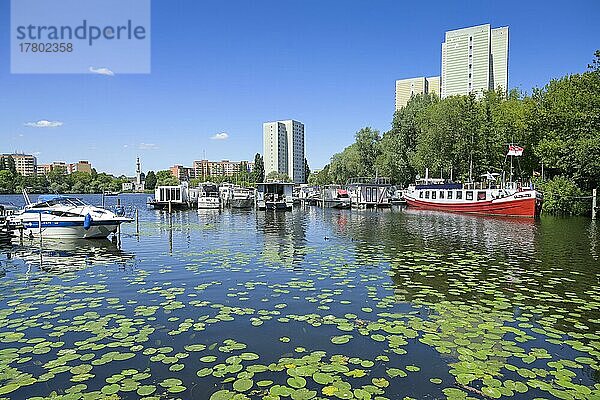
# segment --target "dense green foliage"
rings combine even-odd
[[[292,182],[292,181],[288,175],[284,173],[280,173],[276,171],[272,171],[266,176],[266,180],[271,181],[288,182]]]
[[[556,176],[548,180],[540,180],[536,187],[544,193],[544,209],[553,214],[560,215],[581,215],[591,211],[591,202],[587,201],[578,201],[578,198],[584,196],[584,193],[573,181],[562,176]]]
[[[180,183],[178,178],[174,176],[173,175],[170,170],[162,170],[164,171],[160,171],[156,172],[156,186],[172,186],[179,185]]]
[[[510,178],[510,163],[506,156],[508,143],[515,143],[525,148],[524,156],[515,158],[513,180],[529,181],[544,170],[544,177],[539,186],[555,196],[543,205],[546,212],[565,214],[582,213],[586,208],[577,197],[588,193],[600,184],[600,78],[600,51],[596,51],[594,60],[586,73],[569,75],[549,82],[544,88],[533,90],[532,96],[513,91],[506,95],[491,90],[478,99],[474,95],[454,96],[443,99],[427,94],[414,96],[405,107],[395,113],[390,130],[382,135],[368,127],[356,132],[354,143],[332,157],[329,165],[308,177],[311,184],[344,183],[351,177],[364,176],[390,176],[394,183],[405,186],[412,182],[428,168],[432,176],[468,181],[488,172],[498,172]],[[559,192],[561,200],[555,200]]]
[[[67,174],[60,170],[54,170],[45,175],[24,176],[8,169],[0,170],[0,193],[17,193],[21,191],[25,188],[32,193],[47,193],[51,192],[64,193],[101,193],[105,191],[120,191],[122,183],[129,180],[124,177],[119,178],[103,173],[98,173],[93,169],[91,174],[84,172],[75,172],[71,174]]]

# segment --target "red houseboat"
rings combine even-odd
[[[423,179],[410,186],[404,194],[404,198],[409,206],[424,209],[490,215],[524,217],[535,217],[540,215],[543,199],[542,193],[530,188],[524,188],[514,183],[507,183],[496,186],[495,182],[471,183],[467,184],[447,182],[442,179]]]

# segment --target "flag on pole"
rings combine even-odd
[[[509,145],[508,154],[506,155],[511,156],[522,156],[524,149],[525,148],[515,145]]]

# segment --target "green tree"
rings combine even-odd
[[[308,183],[311,185],[315,185],[319,186],[326,185],[332,183],[331,179],[329,175],[329,169],[330,167],[328,163],[321,171],[311,173],[309,177],[308,178]]]
[[[272,171],[267,175],[266,179],[269,180],[283,182],[291,182],[291,180],[288,175],[284,173],[280,173],[276,171]]]
[[[308,162],[306,158],[304,158],[304,170],[305,182],[303,183],[307,183],[311,172]]]
[[[598,58],[595,58],[596,67],[590,71],[580,74],[569,75],[559,79],[552,80],[544,89],[537,92],[535,99],[539,115],[537,127],[541,134],[541,139],[535,149],[537,155],[544,164],[550,176],[560,175],[575,181],[579,187],[586,190],[596,187],[600,184],[600,171],[598,167],[600,162],[600,123],[600,71],[597,65]]]
[[[265,179],[265,173],[263,157],[258,153],[256,153],[254,160],[254,166],[252,178],[254,182],[263,182]]]
[[[357,132],[355,135],[356,142],[355,142],[359,160],[359,169],[358,174],[362,176],[374,176],[376,173],[376,160],[381,153],[380,138],[380,132],[369,127],[366,127]]]
[[[419,118],[422,113],[434,103],[438,102],[439,98],[434,94],[420,94],[411,98],[406,106],[395,112],[392,124],[392,129],[384,134],[381,143],[381,153],[376,162],[377,169],[381,175],[388,176],[392,179],[394,183],[406,186],[414,181],[416,174],[413,164],[413,160],[419,136],[421,135],[421,128],[419,124]]]
[[[159,186],[172,186],[179,185],[179,180],[174,176],[172,174],[170,170],[164,170],[162,171],[158,171],[156,174],[156,181],[157,179],[156,185]]]
[[[91,174],[86,172],[76,171],[68,176],[70,185],[70,192],[75,193],[89,193],[90,191],[92,179]]]
[[[148,190],[154,190],[156,186],[157,182],[157,178],[155,173],[153,172],[155,171],[150,171],[146,174],[145,183],[145,188]]]
[[[5,193],[14,193],[15,189],[15,182],[16,174],[7,169],[0,171],[0,192]]]

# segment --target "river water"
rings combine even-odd
[[[140,209],[139,237],[134,224],[123,225],[120,241],[27,241],[0,245],[0,398],[228,399],[263,398],[419,399],[516,398],[600,399],[600,227],[586,218],[503,219],[401,209],[380,211],[328,210],[312,207],[286,212],[226,211],[185,211],[171,214],[146,209],[144,195],[120,195],[123,204]],[[23,203],[18,196],[0,196],[0,203]],[[101,196],[88,195],[82,198],[99,205]]]

